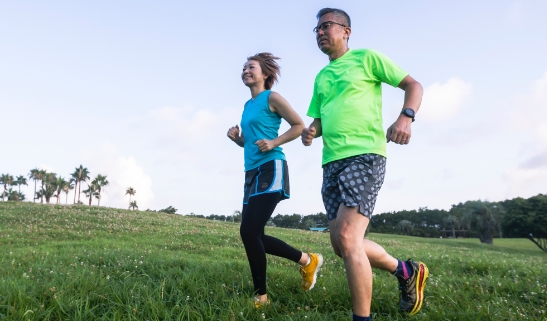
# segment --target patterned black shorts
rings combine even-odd
[[[370,219],[373,211],[378,193],[383,183],[385,174],[386,158],[382,156],[374,154],[364,154],[330,162],[323,166],[323,175],[322,196],[328,219],[332,220],[336,218],[340,203],[350,207],[358,207],[359,212]]]
[[[290,191],[288,167],[286,160],[272,160],[263,164],[258,167],[245,172],[245,179],[243,204],[247,204],[250,197],[261,194],[279,192],[281,193],[281,200],[290,198]]]

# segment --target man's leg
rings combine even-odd
[[[349,288],[352,299],[353,313],[362,316],[369,316],[372,296],[372,269],[364,248],[363,236],[369,223],[369,219],[358,212],[356,207],[348,207],[342,204],[339,208],[337,217],[334,224],[334,229],[331,229],[331,234],[344,261]]]
[[[378,244],[372,241],[362,238],[363,245],[364,251],[369,260],[370,264],[372,268],[376,268],[384,270],[393,273],[398,266],[398,259],[395,258],[388,254],[384,248]],[[335,234],[334,234],[336,223],[336,219],[329,221],[329,229],[331,232],[330,237],[332,246],[334,251],[337,256],[342,257],[340,250],[335,240]]]

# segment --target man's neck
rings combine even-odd
[[[339,58],[344,55],[348,50],[349,52],[349,47],[345,46],[344,47],[330,54],[329,55],[329,60],[332,61],[333,61]]]

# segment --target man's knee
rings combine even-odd
[[[351,252],[355,250],[361,246],[355,237],[354,233],[348,229],[340,229],[336,234],[336,241],[338,249],[339,254],[336,255],[342,256]],[[336,254],[336,249],[335,252]]]

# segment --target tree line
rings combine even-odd
[[[529,238],[531,233],[536,238],[547,238],[547,195],[540,194],[527,199],[516,198],[499,202],[491,202],[478,200],[452,205],[449,210],[421,208],[417,210],[407,210],[390,212],[373,215],[369,227],[369,232],[392,234],[396,234],[425,237],[477,237],[482,243],[493,244],[494,238]],[[323,212],[309,215],[294,214],[290,215],[276,215],[269,220],[268,225],[285,228],[302,229],[306,230],[312,227],[328,227],[328,218]],[[212,214],[207,216],[190,213],[189,215],[206,219],[236,223],[241,221],[241,211],[234,211],[233,215],[222,215]]]
[[[494,238],[528,238],[530,234],[540,238],[547,238],[547,195],[540,194],[526,199],[516,198],[499,202],[477,201],[469,201],[451,206],[450,211],[424,208],[410,211],[398,211],[379,214],[372,217],[370,230],[378,233],[401,234],[428,237],[437,237],[446,236],[455,237],[462,234],[468,237],[478,237],[482,243],[492,244]]]
[[[65,204],[68,204],[68,193],[74,189],[74,195],[73,204],[83,204],[81,200],[81,194],[84,194],[90,207],[94,199],[98,200],[96,205],[100,206],[101,198],[106,187],[110,185],[106,175],[99,174],[93,179],[89,170],[82,165],[76,167],[73,173],[69,174],[69,178],[65,178],[55,173],[42,169],[37,168],[31,169],[27,176],[21,175],[15,177],[9,174],[0,174],[0,185],[3,185],[1,196],[2,201],[24,201],[26,196],[21,190],[21,185],[28,185],[29,180],[34,181],[34,191],[33,202],[39,200],[43,204],[45,199],[46,204],[50,204],[52,198],[55,198],[55,204],[61,204],[61,194],[65,192]],[[134,209],[138,209],[137,202],[130,198],[136,194],[136,190],[132,187],[127,187],[125,195],[129,195],[129,208]],[[87,184],[82,191],[82,184]],[[17,187],[18,189],[14,189],[11,187]]]

